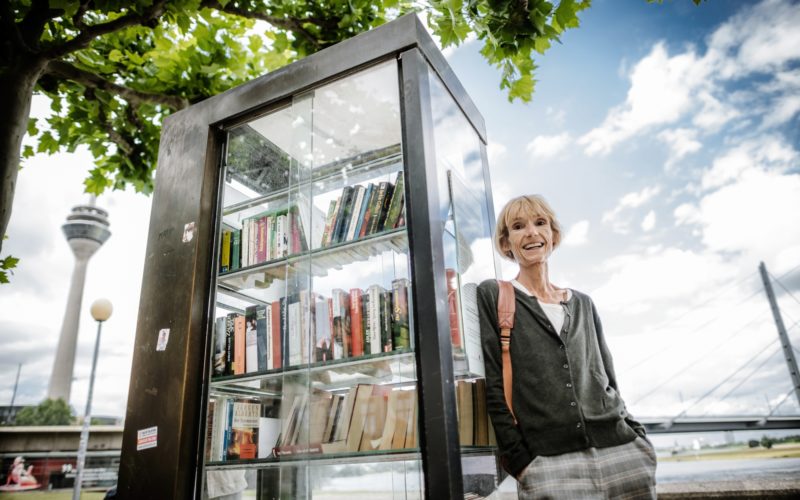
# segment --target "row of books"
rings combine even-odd
[[[220,255],[220,272],[224,273],[268,261],[281,258],[307,250],[308,244],[302,216],[296,205],[286,209],[261,213],[242,220],[242,229],[223,229],[222,233]]]
[[[322,247],[354,240],[370,235],[405,225],[404,183],[402,171],[397,174],[395,183],[383,182],[376,184],[371,183],[366,186],[358,185],[344,187],[341,194],[337,199],[330,202],[321,242]]]
[[[286,367],[393,351],[410,347],[409,312],[409,280],[400,278],[393,281],[390,291],[375,283],[364,290],[356,288],[350,290],[334,289],[328,298],[313,292],[303,291],[263,305],[255,305],[247,308],[244,315],[233,313],[217,318],[215,328],[213,374],[217,376],[247,374]]]
[[[417,447],[417,392],[414,386],[359,384],[342,393],[333,393],[324,391],[288,393],[279,400],[270,400],[265,404],[257,400],[218,396],[210,401],[207,425],[206,459],[211,461],[244,460],[295,455],[405,449]],[[459,426],[460,446],[496,446],[496,439],[487,414],[485,379],[457,381],[456,396]]]
[[[220,395],[210,402],[207,426],[206,459],[211,461],[242,460],[297,455],[417,448],[417,392],[413,386],[359,384],[342,393],[323,392],[287,394],[277,406],[266,406],[256,400],[245,400]]]

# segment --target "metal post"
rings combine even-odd
[[[793,354],[793,349],[784,324],[773,290],[765,264],[761,261],[759,268],[767,296],[778,331],[781,344],[789,370],[792,383],[798,403],[800,405],[800,374],[796,360]]]
[[[72,500],[80,500],[81,485],[84,471],[85,460],[88,446],[89,432],[89,427],[91,419],[91,408],[96,367],[98,356],[102,321],[98,321],[98,326],[91,371],[89,385],[86,407],[83,424],[81,432],[77,462],[77,472],[75,480]]]

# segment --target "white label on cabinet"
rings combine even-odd
[[[157,436],[158,430],[157,426],[143,429],[137,431],[137,451],[157,447]]]
[[[185,224],[182,239],[182,243],[188,243],[193,239],[195,230],[195,222],[192,222]]]
[[[156,349],[156,351],[165,351],[169,340],[170,329],[161,329],[158,335],[158,339]]]

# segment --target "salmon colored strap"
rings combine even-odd
[[[515,308],[515,297],[513,285],[507,281],[498,280],[499,291],[498,296],[498,325],[500,329],[500,338],[502,353],[502,362],[503,384],[505,399],[510,412],[516,424],[516,417],[514,416],[512,404],[512,371],[510,353],[511,330],[514,326]]]

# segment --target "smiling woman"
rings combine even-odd
[[[561,240],[561,229],[554,212],[540,195],[528,195],[512,199],[498,216],[495,245],[500,254],[518,264],[520,273],[512,281],[514,296],[514,318],[509,348],[510,364],[504,363],[498,321],[498,304],[503,302],[498,281],[485,280],[478,289],[482,336],[487,383],[487,405],[497,438],[504,467],[517,479],[520,499],[559,498],[655,498],[656,456],[642,426],[628,414],[618,390],[612,361],[594,304],[588,296],[580,292],[556,286],[549,281],[548,259]],[[510,369],[514,383],[508,400],[504,390],[504,369]]]

